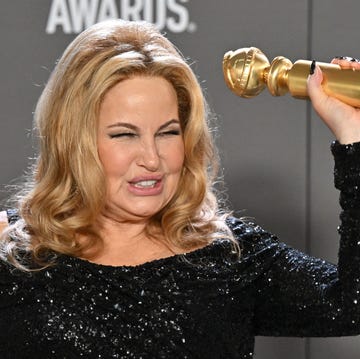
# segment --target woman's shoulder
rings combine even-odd
[[[0,309],[8,307],[12,303],[18,299],[16,294],[22,292],[23,288],[23,282],[26,275],[12,265],[7,260],[0,256]]]
[[[265,229],[260,225],[252,218],[246,217],[236,218],[238,217],[229,216],[226,221],[228,226],[232,232],[238,244],[242,251],[242,254],[251,253],[253,254],[257,252],[262,251],[265,249],[271,249],[282,247],[283,244],[279,242],[278,238],[273,234]]]
[[[230,216],[225,220],[228,226],[236,238],[240,240],[247,238],[258,239],[263,236],[268,237],[272,237],[270,238],[277,239],[274,235],[267,231],[252,218],[248,217],[239,217]]]

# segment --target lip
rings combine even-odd
[[[129,183],[133,183],[141,181],[154,180],[158,181],[162,180],[163,176],[164,175],[158,174],[150,174],[152,175],[147,175],[137,176],[128,181]]]
[[[164,182],[163,177],[165,176],[161,175],[147,175],[145,176],[138,176],[133,178],[129,181],[128,182],[128,191],[133,194],[139,196],[152,196],[160,194],[163,190]],[[135,184],[136,183],[141,181],[156,181],[156,183],[154,187],[144,188],[136,187]]]

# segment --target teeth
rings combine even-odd
[[[135,188],[136,187],[143,188],[150,188],[155,186],[157,182],[156,180],[144,180],[146,181],[141,181],[134,183]]]

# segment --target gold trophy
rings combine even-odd
[[[224,56],[223,61],[223,69],[225,81],[229,88],[237,95],[246,98],[250,98],[257,95],[267,86],[270,93],[274,96],[281,96],[288,92],[295,98],[308,98],[307,89],[307,78],[309,74],[312,61],[298,60],[294,64],[288,59],[282,56],[278,56],[270,63],[267,57],[258,48],[250,47],[227,52]],[[327,94],[337,98],[346,103],[355,107],[360,107],[360,71],[351,69],[341,69],[339,65],[319,62],[315,62],[322,70],[324,79],[322,85],[324,90]]]

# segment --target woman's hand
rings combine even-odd
[[[343,144],[347,144],[360,141],[360,109],[348,105],[326,94],[322,89],[321,85],[323,78],[321,70],[319,66],[315,66],[314,74],[309,76],[308,81],[308,93],[315,110],[334,134],[338,141]],[[343,68],[351,68],[360,70],[360,63],[356,61],[352,61],[347,59],[337,58],[330,63],[338,64]]]

